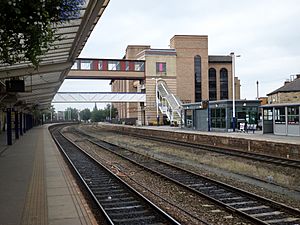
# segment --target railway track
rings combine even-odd
[[[157,160],[104,141],[98,140],[85,133],[79,131],[75,131],[86,137],[89,141],[98,146],[122,157],[136,164],[170,180],[184,187],[205,197],[229,210],[233,211],[242,216],[258,224],[287,225],[300,225],[300,211],[298,210],[251,193],[245,191],[226,184],[191,172]]]
[[[87,154],[60,133],[58,128],[54,128],[52,134],[55,141],[76,172],[78,176],[85,186],[99,207],[99,209],[106,218],[108,224],[120,224],[138,225],[142,224],[165,225],[179,225],[178,222],[141,195],[132,188],[126,184],[102,165]]]
[[[202,150],[214,152],[238,157],[259,161],[271,164],[280,165],[280,166],[293,168],[300,169],[300,160],[285,159],[285,158],[276,157],[269,155],[265,155],[257,153],[241,151],[240,150],[223,148],[217,147],[212,147],[204,145],[188,143],[179,141],[171,140],[159,137],[147,136],[139,134],[125,134],[121,132],[113,131],[114,132],[120,134],[144,139],[153,141],[166,143],[174,145],[179,146],[194,148],[198,150]]]

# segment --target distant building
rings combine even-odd
[[[233,112],[233,104],[232,100],[219,100],[217,101],[209,101],[206,107],[201,103],[183,104],[184,126],[185,128],[190,129],[205,131],[218,131],[225,132],[233,130],[233,122],[232,118]],[[241,123],[250,125],[257,125],[258,121],[259,112],[259,108],[260,100],[235,100],[236,128],[239,129]]]
[[[299,73],[294,80],[290,81],[286,81],[284,85],[276,90],[268,94],[268,100],[269,104],[261,107],[263,111],[263,133],[272,133],[277,135],[300,136],[300,77]]]
[[[57,120],[61,121],[59,120],[65,120],[64,111],[58,111],[57,114]]]
[[[290,81],[285,81],[284,85],[283,86],[268,94],[267,93],[268,99],[268,103],[271,104],[291,103],[299,103],[300,101],[300,74],[298,74],[294,80]]]
[[[170,41],[170,48],[166,49],[154,49],[147,45],[128,45],[124,59],[133,60],[145,60],[145,80],[141,81],[121,80],[112,80],[111,84],[113,92],[142,92],[146,93],[146,100],[145,104],[128,103],[113,103],[118,110],[120,119],[128,118],[126,119],[134,118],[142,124],[146,125],[155,123],[158,115],[160,124],[165,116],[162,108],[157,115],[156,96],[156,82],[163,83],[166,91],[170,91],[174,96],[173,101],[179,100],[183,103],[193,103],[205,101],[230,100],[233,95],[232,57],[229,55],[208,55],[208,36],[204,35],[174,35]],[[235,99],[240,99],[240,80],[236,77],[234,78],[235,90]],[[167,101],[171,104],[171,100],[162,96],[161,101]]]

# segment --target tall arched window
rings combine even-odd
[[[212,101],[217,99],[217,95],[216,82],[216,70],[214,68],[210,68],[209,71],[209,100]]]
[[[200,102],[202,101],[201,80],[201,57],[198,55],[194,57],[194,64],[195,80],[195,102]]]
[[[228,73],[227,69],[223,68],[220,71],[220,97],[221,101],[223,99],[228,99]]]

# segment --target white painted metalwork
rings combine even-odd
[[[29,108],[32,107],[42,109],[46,109],[50,107],[51,101],[70,70],[74,62],[79,55],[94,28],[109,2],[109,0],[86,0],[81,12],[80,17],[58,25],[57,35],[61,35],[62,40],[56,41],[54,43],[50,50],[40,57],[41,62],[36,70],[29,62],[21,62],[14,65],[0,64],[0,81],[4,81],[11,78],[24,80],[25,86],[25,92],[10,93],[2,98],[0,94],[0,103],[12,106],[15,104],[21,105],[25,108]],[[14,99],[12,100],[7,97],[12,95],[14,95]]]
[[[181,107],[182,103],[181,103],[180,99],[173,94],[171,92],[168,88],[166,84],[163,82],[158,82],[157,86],[157,90],[161,99],[157,99],[158,102],[161,103],[159,107],[160,111],[167,116],[170,121],[175,121],[178,123],[182,122]]]
[[[98,103],[103,102],[101,103],[120,102],[145,102],[146,100],[146,94],[144,93],[125,93],[105,92],[58,92],[54,97],[52,103],[93,103],[97,102]]]

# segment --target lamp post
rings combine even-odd
[[[161,80],[161,78],[153,78],[151,79],[155,80],[155,90],[156,106],[156,112],[157,126],[159,126],[159,108],[158,103],[159,105],[158,100],[158,80]]]
[[[232,99],[232,105],[233,109],[232,114],[232,120],[233,120],[232,124],[233,128],[233,132],[235,132],[236,123],[236,119],[235,116],[236,118],[235,103],[235,59],[236,57],[240,57],[240,55],[235,55],[235,53],[233,52],[231,52],[230,55],[232,58],[232,94],[233,92]]]

